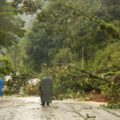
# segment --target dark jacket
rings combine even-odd
[[[43,102],[47,102],[51,103],[52,101],[52,79],[51,78],[47,76],[48,77],[45,77],[41,80],[39,88],[40,89],[41,101]]]

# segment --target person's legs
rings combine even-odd
[[[46,105],[49,106],[49,102],[47,102]]]
[[[45,106],[45,102],[43,100],[41,104],[43,106]]]

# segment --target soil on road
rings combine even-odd
[[[40,98],[38,97],[22,97],[24,98],[18,97],[3,97],[1,101],[0,99],[0,120],[120,120],[120,110],[113,110],[105,109],[99,105],[101,105],[101,103],[91,102],[83,102],[71,100],[57,101],[53,101],[52,105],[51,105],[48,107],[41,107],[40,102]]]

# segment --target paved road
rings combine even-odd
[[[1,99],[0,102],[0,120],[120,120],[120,110],[106,110],[100,107],[100,103],[90,102],[80,102],[71,100],[61,101],[53,101],[52,105],[48,107],[41,107],[39,99],[39,97],[27,97],[23,98],[13,97],[3,97],[2,101]]]

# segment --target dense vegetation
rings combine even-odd
[[[0,74],[7,74],[9,73],[11,68],[10,63],[10,62],[6,56],[5,57],[6,53],[10,52],[10,47],[14,45],[19,42],[20,38],[20,37],[24,36],[25,29],[24,31],[22,28],[22,27],[24,24],[24,23],[17,15],[17,10],[12,7],[10,3],[6,2],[4,1],[6,0],[1,0],[0,3]]]
[[[16,80],[18,83],[16,93],[19,92],[20,88],[25,86],[27,81],[29,77],[35,77],[44,75],[47,70],[53,78],[54,82],[54,98],[62,98],[66,97],[75,98],[80,98],[80,96],[90,97],[91,93],[101,94],[109,101],[109,105],[111,108],[111,102],[113,108],[113,102],[115,107],[120,107],[120,79],[119,75],[120,69],[120,51],[119,53],[120,47],[120,26],[120,0],[78,0],[76,3],[76,0],[38,0],[34,1],[30,0],[14,0],[12,4],[12,15],[6,14],[0,14],[0,26],[7,26],[10,30],[1,27],[0,31],[4,31],[5,33],[0,32],[0,41],[1,51],[3,48],[7,48],[4,58],[8,60],[8,62],[4,61],[7,67],[2,67],[8,70],[3,74],[9,74],[8,68],[12,69],[12,73],[19,72],[19,76],[20,81],[18,82],[16,76],[14,76],[14,80],[12,84],[16,84]],[[16,17],[18,13],[21,14],[38,14],[34,22],[31,30],[28,30],[24,37],[25,38],[21,38],[23,35],[23,30],[21,30],[23,23],[21,20]],[[32,89],[25,90],[28,94],[36,93],[34,87],[34,85]],[[5,2],[0,2],[0,5],[3,4],[10,6]],[[15,43],[17,39],[17,44],[10,47],[10,45]],[[1,11],[4,11],[5,8],[0,7]],[[9,23],[13,25],[9,27]],[[2,18],[4,19],[2,23]],[[22,3],[22,6],[19,5]],[[3,59],[3,56],[0,58]],[[11,29],[13,28],[13,32]],[[5,38],[8,37],[9,39]]]

